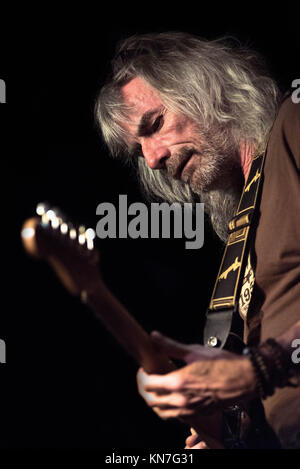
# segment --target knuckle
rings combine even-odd
[[[185,377],[180,374],[179,374],[175,376],[174,375],[172,387],[174,391],[179,391],[183,388],[185,380],[184,378]]]
[[[177,405],[180,407],[186,407],[188,405],[189,401],[187,397],[188,396],[182,395],[184,394],[179,394],[177,397]]]

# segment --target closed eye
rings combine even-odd
[[[154,133],[160,130],[164,122],[163,115],[159,115],[155,120],[153,124],[152,125],[151,129],[151,133]]]
[[[164,122],[164,115],[163,113],[159,113],[159,115],[154,119],[156,120],[152,121],[153,117],[156,113],[157,116],[157,110],[153,111],[151,111],[147,112],[142,116],[141,121],[138,127],[137,137],[149,137],[154,133],[160,130]]]

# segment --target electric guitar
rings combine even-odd
[[[94,245],[95,232],[91,228],[87,229],[83,226],[76,227],[57,212],[45,204],[39,204],[36,210],[38,215],[25,221],[21,231],[22,242],[26,252],[31,256],[44,260],[51,266],[64,286],[71,295],[75,295],[88,305],[120,344],[135,361],[149,373],[163,374],[174,370],[175,366],[168,357],[164,355],[156,349],[149,335],[110,291],[102,280],[99,268],[99,253]],[[204,416],[198,419],[185,418],[183,422],[194,428],[210,448],[223,448],[221,441],[221,427],[222,415],[218,413],[213,416]]]

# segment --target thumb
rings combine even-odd
[[[160,351],[165,353],[168,357],[178,359],[185,361],[185,359],[190,352],[189,346],[176,341],[170,338],[165,336],[156,330],[151,333],[151,339],[155,345]]]

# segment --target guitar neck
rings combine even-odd
[[[101,281],[98,288],[93,288],[93,291],[87,294],[86,302],[90,307],[98,318],[102,321],[110,332],[122,346],[146,372],[162,374],[173,370],[174,366],[167,357],[156,350],[149,335],[133,317],[129,313],[125,308]]]

